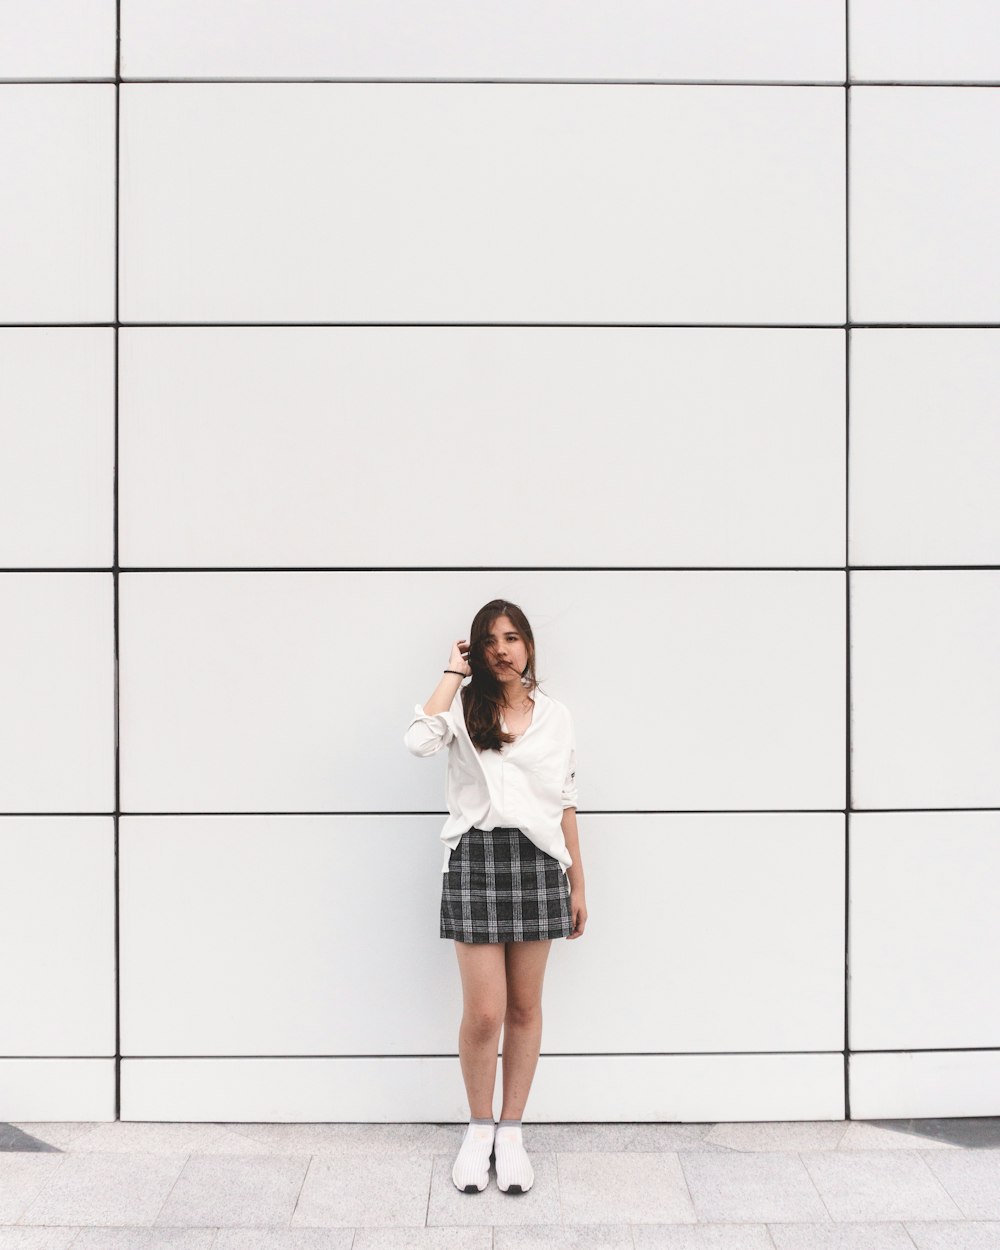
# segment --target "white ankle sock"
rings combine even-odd
[[[531,1187],[534,1177],[532,1166],[523,1145],[521,1120],[501,1120],[496,1131],[495,1140],[497,1183],[500,1190],[505,1192],[514,1186],[519,1186],[522,1193]]]
[[[487,1187],[489,1179],[490,1158],[493,1151],[496,1126],[492,1118],[488,1120],[472,1118],[469,1122],[463,1141],[453,1167],[453,1181],[458,1188],[465,1191],[469,1185],[481,1191]]]

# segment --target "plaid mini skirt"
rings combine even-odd
[[[542,940],[568,936],[573,930],[568,879],[558,860],[539,849],[518,827],[499,827],[487,832],[474,827],[463,834],[459,843],[451,852],[447,869],[443,873],[439,936],[469,943],[496,943]]]

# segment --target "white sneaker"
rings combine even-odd
[[[497,1180],[498,1187],[502,1192],[524,1193],[532,1187],[534,1176],[533,1169],[523,1145],[521,1126],[506,1125],[497,1128],[495,1138],[495,1149]]]
[[[453,1180],[457,1188],[466,1193],[483,1191],[488,1186],[490,1165],[494,1150],[495,1124],[477,1124],[470,1121],[453,1167]]]

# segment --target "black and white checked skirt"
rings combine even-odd
[[[474,827],[463,834],[459,843],[451,852],[447,870],[442,873],[443,880],[439,936],[469,943],[502,943],[567,937],[573,930],[568,879],[557,860],[539,849],[518,827],[499,827],[487,832]]]

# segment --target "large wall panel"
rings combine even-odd
[[[80,813],[112,812],[115,807],[115,697],[114,589],[110,573],[81,572],[5,573],[0,579],[0,688],[3,692],[3,715],[0,719],[0,811],[9,814],[37,812]]]
[[[116,159],[115,136],[116,87],[110,84],[0,84],[0,166],[4,171],[5,192],[0,201],[0,322],[19,323],[109,321],[115,317],[115,239]]]
[[[1000,510],[997,506],[1000,458],[1000,328],[975,329],[857,329],[851,334],[850,557],[854,565],[1000,565]]]
[[[125,328],[120,335],[121,560],[125,566],[475,566],[525,562],[554,568],[578,564],[582,552],[595,566],[841,565],[845,519],[844,340],[843,331],[624,327],[365,327]],[[484,472],[528,478],[495,527],[473,523],[483,506]]]
[[[1000,24],[995,0],[849,0],[851,81],[876,79],[895,82],[1000,82]]]
[[[850,320],[865,323],[936,323],[967,324],[1000,321],[1000,250],[996,245],[996,222],[1000,214],[1000,93],[988,87],[858,87],[851,91],[850,244]]]
[[[949,1048],[1000,1048],[1000,1000],[995,993],[1000,926],[996,884],[1000,876],[1000,812],[914,811],[851,814],[850,1046],[852,1050],[930,1051]]]
[[[121,576],[121,807],[128,812],[438,811],[443,801],[443,775],[404,751],[401,736],[415,703],[429,698],[474,606],[501,595],[531,606],[545,688],[573,707],[577,728],[581,809],[613,812],[732,809],[842,809],[845,801],[845,581],[838,572],[348,572],[127,573]]]
[[[845,203],[843,92],[835,87],[428,83],[166,84],[121,86],[120,315],[124,322],[633,322],[842,324],[844,317]]]
[[[29,4],[9,0],[2,6],[3,37],[0,41],[0,79],[115,78],[116,41],[116,0],[30,0]]]
[[[124,78],[278,78],[293,77],[408,79],[415,78],[709,80],[843,81],[845,10],[842,0],[754,0],[701,0],[696,6],[681,0],[479,0],[473,5],[457,0],[338,0],[338,4],[317,4],[308,0],[284,0],[280,6],[248,0],[121,0]]]
[[[861,808],[983,808],[1000,806],[1000,649],[1000,570],[976,570],[924,570],[854,571],[851,575],[851,635],[853,807]]]
[[[440,816],[335,816],[124,817],[122,823],[122,1055],[401,1055],[454,1053],[462,1005],[453,952],[437,935]],[[555,943],[545,1049],[553,1053],[843,1051],[844,814],[715,814],[581,816],[593,919],[586,944]]]
[[[115,856],[113,817],[105,816],[0,816],[0,951],[0,1056],[114,1056],[116,1047]]]
[[[16,328],[0,331],[0,393],[3,410],[3,448],[0,457],[0,567],[111,566],[114,556],[114,502],[115,452],[114,429],[115,344],[112,328],[48,327]]]

